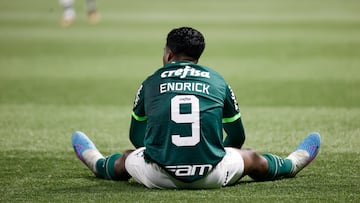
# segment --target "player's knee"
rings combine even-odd
[[[126,150],[123,154],[124,161],[124,165],[125,165],[125,161],[130,154],[136,150]]]
[[[253,176],[261,177],[262,175],[262,174],[266,173],[268,165],[266,159],[264,158],[258,153],[255,150],[251,149],[244,149],[246,150],[242,150],[242,155],[244,159],[245,165],[245,170],[248,175]]]
[[[245,155],[247,158],[248,159],[252,161],[250,162],[257,162],[259,158],[259,154],[253,149],[245,149],[243,150]],[[253,164],[254,163],[250,164],[253,165]]]
[[[118,158],[115,162],[114,169],[115,167],[115,172],[119,180],[125,180],[125,181],[131,178],[130,174],[127,171],[125,167],[125,161],[129,154],[135,150],[128,150],[124,152],[122,156]]]
[[[253,159],[253,166],[254,170],[260,172],[262,171],[266,171],[267,169],[267,160],[261,155],[254,150],[250,150],[250,153],[249,151],[252,161]]]

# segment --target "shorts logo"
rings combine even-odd
[[[185,66],[184,68],[180,68],[176,70],[168,70],[161,73],[161,78],[163,78],[178,77],[182,79],[188,77],[186,76],[201,77],[206,78],[210,78],[210,73],[206,71],[204,71],[196,70],[196,69],[189,66]]]
[[[174,173],[175,176],[192,176],[197,175],[201,176],[205,175],[212,169],[212,165],[208,164],[203,164],[205,165],[181,165],[169,166],[165,166],[166,169],[171,172]]]

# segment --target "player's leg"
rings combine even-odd
[[[120,179],[118,180],[127,180],[131,178],[131,176],[127,171],[125,167],[125,162],[130,153],[131,153],[135,150],[126,150],[122,156],[116,160],[114,166],[113,166],[115,171],[115,175]]]
[[[261,155],[251,149],[244,149],[239,151],[244,161],[244,175],[248,175],[252,178],[256,180],[262,180],[260,181],[269,180],[274,180],[289,174],[292,168],[292,164],[290,160],[283,159],[275,155],[267,154]]]
[[[97,12],[96,0],[86,0],[87,9],[88,17],[88,22],[91,24],[96,24],[99,20],[100,16],[98,10]]]
[[[76,15],[73,5],[74,1],[72,0],[59,0],[59,2],[63,9],[63,14],[61,22],[62,27],[63,26],[69,26],[74,22]]]
[[[278,156],[271,154],[267,154],[261,155],[250,149],[240,150],[240,154],[241,154],[244,160],[244,175],[248,175],[256,180],[274,180],[283,177],[293,177],[313,160],[316,156],[319,150],[320,144],[320,135],[317,133],[311,133],[308,137],[303,140],[298,146],[289,156],[284,159]]]
[[[130,177],[125,168],[125,164],[124,163],[127,156],[132,150],[129,150],[124,153],[124,155],[117,153],[111,155],[105,158],[97,149],[92,141],[83,133],[79,131],[73,132],[72,140],[72,144],[75,152],[78,157],[97,177],[106,179],[117,180],[128,180]]]
[[[130,173],[134,181],[140,183],[148,188],[167,189],[174,188],[172,189],[179,188],[185,188],[189,189],[190,187],[183,182],[174,178],[160,166],[154,162],[145,159],[144,156],[145,147],[138,148],[127,156],[125,163],[126,170]]]

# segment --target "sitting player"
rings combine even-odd
[[[193,28],[182,27],[171,30],[167,37],[163,58],[163,67],[159,69],[142,83],[135,98],[130,129],[130,139],[136,149],[132,150],[126,150],[124,154],[116,153],[105,158],[97,149],[94,144],[84,133],[77,131],[72,135],[72,144],[78,157],[97,177],[114,180],[122,180],[127,181],[130,177],[149,188],[160,188],[197,189],[218,188],[235,184],[243,177],[247,175],[256,180],[260,181],[273,180],[285,177],[293,177],[313,160],[319,151],[320,143],[320,134],[312,133],[301,142],[295,150],[288,157],[284,158],[271,154],[261,155],[251,149],[242,149],[245,138],[245,134],[238,105],[234,93],[222,76],[212,69],[198,64],[199,59],[205,47],[205,42],[202,34]],[[223,128],[227,134],[223,140]]]

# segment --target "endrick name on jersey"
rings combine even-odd
[[[198,82],[167,82],[169,83],[164,83],[160,84],[159,89],[161,94],[166,92],[173,91],[189,91],[202,93],[209,94],[209,91],[210,85]]]

